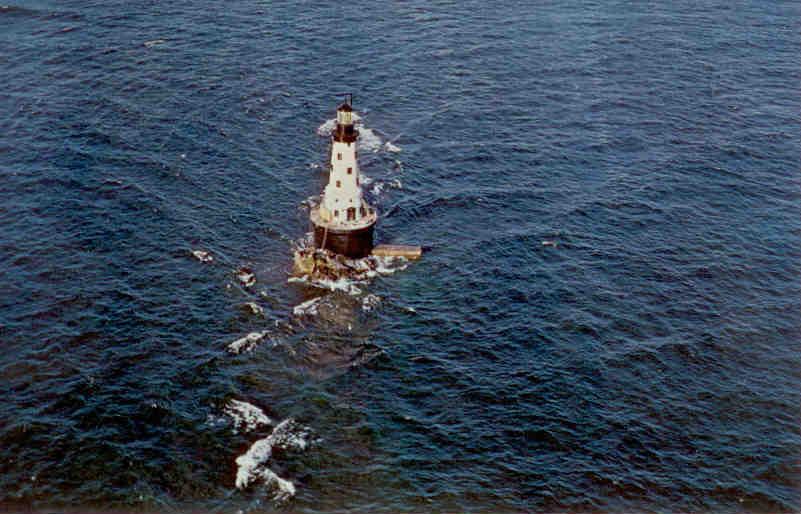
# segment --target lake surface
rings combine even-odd
[[[801,510],[801,121],[801,5],[797,2],[474,2],[345,3],[46,1],[12,1],[0,15],[0,510],[76,509],[177,512],[634,512],[787,512]],[[378,241],[429,247],[421,262],[388,264],[385,274],[332,291],[289,280],[294,248],[307,236],[309,200],[323,189],[329,143],[324,133],[344,92],[351,92],[362,120],[361,163],[368,199],[380,210]]]

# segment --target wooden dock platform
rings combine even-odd
[[[372,255],[379,256],[404,257],[411,260],[418,260],[422,255],[422,246],[400,245],[381,244],[376,246],[372,250]]]

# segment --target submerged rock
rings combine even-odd
[[[213,256],[209,252],[202,250],[192,250],[191,253],[195,258],[201,262],[207,263],[213,261]]]
[[[244,311],[254,315],[264,316],[264,308],[254,302],[246,302],[241,306]]]
[[[229,353],[238,354],[249,351],[256,347],[259,342],[267,335],[267,331],[263,332],[252,332],[243,337],[234,341],[227,346]]]
[[[245,287],[251,287],[256,284],[256,279],[255,274],[250,268],[246,267],[242,267],[237,270],[236,275],[239,282]]]

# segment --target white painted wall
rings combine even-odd
[[[331,217],[331,221],[335,223],[347,223],[347,209],[352,207],[356,209],[356,217],[353,223],[358,223],[363,220],[360,211],[361,207],[369,208],[362,196],[362,192],[359,182],[359,169],[356,156],[357,142],[348,143],[333,141],[330,162],[330,175],[329,182],[324,191],[322,206],[327,210]],[[347,172],[349,167],[352,171],[349,175]],[[338,216],[334,215],[338,212]]]

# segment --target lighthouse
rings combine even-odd
[[[314,228],[315,246],[352,258],[361,258],[369,255],[373,247],[373,233],[377,218],[377,212],[363,199],[358,162],[358,140],[359,134],[354,125],[354,115],[350,99],[341,104],[337,109],[336,126],[332,134],[332,139],[328,183],[323,192],[320,203],[310,211],[310,219]]]

